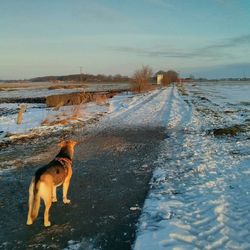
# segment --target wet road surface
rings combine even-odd
[[[12,151],[12,159],[18,160],[25,153],[26,158],[30,157],[29,150],[32,157],[26,166],[21,166],[17,169],[5,173],[0,178],[0,187],[1,191],[0,202],[0,249],[62,249],[73,243],[81,242],[81,246],[87,249],[130,249],[134,241],[136,226],[141,208],[148,191],[148,184],[154,167],[153,163],[157,156],[157,147],[165,135],[162,128],[155,129],[119,130],[113,131],[105,130],[87,137],[81,137],[81,142],[76,148],[73,170],[73,175],[69,191],[70,205],[63,205],[60,190],[58,194],[58,202],[52,205],[50,214],[52,224],[50,228],[43,228],[43,204],[41,207],[38,219],[32,226],[26,226],[28,187],[32,176],[36,169],[52,159],[59,149],[53,141],[49,146],[44,142],[39,147],[37,142],[33,149],[31,145],[19,145],[18,151]]]

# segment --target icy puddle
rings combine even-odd
[[[218,85],[209,83],[203,83],[196,86],[188,85],[184,88],[173,88],[173,96],[171,100],[171,109],[166,128],[166,138],[162,143],[158,159],[155,163],[156,168],[151,179],[149,194],[144,204],[138,225],[137,236],[134,246],[134,250],[161,249],[250,249],[250,137],[249,120],[250,108],[248,104],[250,93],[250,84],[248,83]],[[216,130],[222,133],[215,136],[212,132]],[[233,128],[234,134],[227,128]]]

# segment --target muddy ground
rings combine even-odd
[[[76,242],[81,242],[81,249],[130,249],[133,244],[139,215],[149,188],[149,183],[157,156],[159,143],[166,136],[162,128],[148,129],[142,129],[118,130],[107,129],[94,133],[88,133],[79,131],[72,136],[80,141],[76,148],[71,186],[69,191],[70,205],[63,205],[61,195],[61,190],[58,190],[58,203],[53,205],[50,212],[52,225],[49,229],[43,227],[43,205],[41,208],[38,219],[32,226],[26,226],[28,187],[35,170],[53,158],[59,149],[56,145],[57,137],[49,140],[36,139],[17,145],[11,145],[2,152],[0,158],[2,162],[5,158],[11,159],[18,168],[4,173],[0,176],[0,249],[62,249]]]

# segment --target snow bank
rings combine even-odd
[[[0,117],[0,139],[13,139],[21,137],[28,136],[35,134],[49,133],[50,132],[63,129],[67,129],[69,125],[79,122],[84,122],[98,115],[107,112],[108,107],[98,105],[94,103],[83,104],[85,105],[71,106],[64,106],[57,110],[50,108],[46,108],[45,105],[40,105],[28,104],[26,111],[23,115],[23,122],[19,125],[16,123],[17,117],[18,105],[16,104],[1,104],[1,107],[8,109],[14,110],[14,114],[6,115]]]
[[[162,143],[160,147],[158,160],[154,163],[156,168],[150,183],[150,190],[143,207],[139,222],[136,240],[134,246],[134,250],[169,249],[250,249],[249,226],[250,203],[249,188],[250,149],[249,140],[245,140],[249,135],[249,131],[234,138],[226,137],[218,138],[206,133],[211,127],[234,122],[243,122],[249,113],[245,107],[242,112],[241,105],[241,98],[237,95],[238,101],[234,98],[234,102],[238,103],[235,113],[222,113],[231,106],[229,99],[216,96],[214,92],[218,86],[206,86],[188,87],[190,91],[186,97],[186,102],[178,93],[176,88],[172,89],[172,98],[168,99],[166,105],[171,105],[166,128],[168,136]],[[246,87],[249,91],[249,85],[242,88],[243,93]],[[229,96],[234,94],[233,87]],[[199,94],[195,90],[199,88]],[[224,95],[231,91],[227,90]],[[245,98],[245,92],[242,97]]]

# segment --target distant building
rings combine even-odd
[[[165,85],[168,84],[172,83],[173,82],[178,82],[179,80],[178,73],[176,71],[172,70],[166,71],[168,72],[164,71],[160,70],[161,71],[158,71],[155,75],[156,84],[159,85],[163,84],[163,80]]]
[[[162,84],[162,82],[163,78],[166,73],[165,71],[161,70],[159,71],[155,74],[156,80],[156,84],[158,85]]]
[[[156,77],[157,82],[156,80],[157,84],[158,85],[162,84],[163,76],[165,75],[161,74],[158,74],[156,75],[157,79]]]

